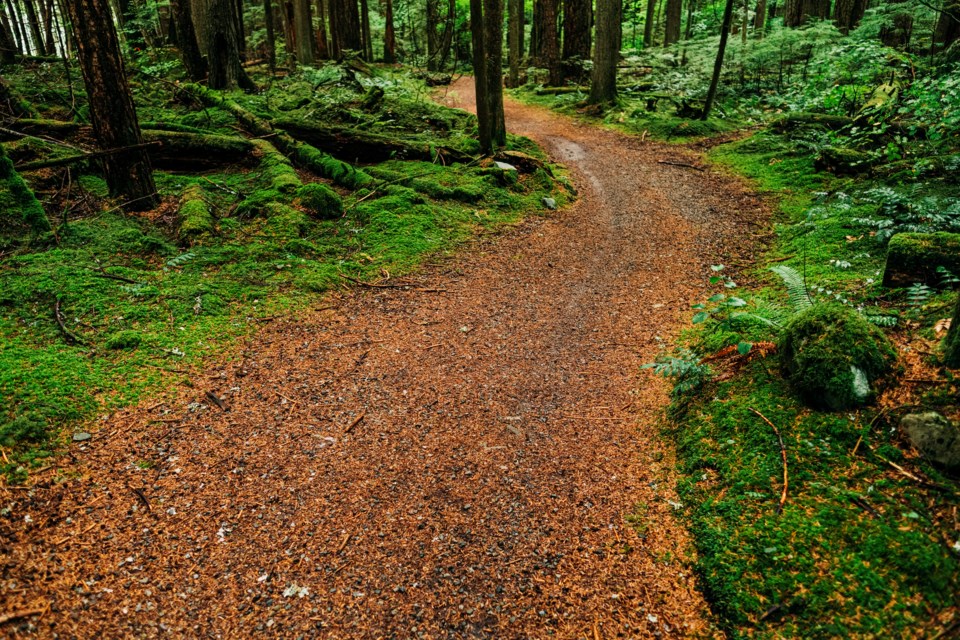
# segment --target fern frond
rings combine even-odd
[[[783,265],[779,265],[771,268],[784,282],[787,288],[789,300],[795,311],[799,312],[812,306],[813,303],[801,274],[791,267]]]

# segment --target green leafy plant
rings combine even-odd
[[[960,232],[960,198],[943,198],[932,196],[920,197],[917,187],[904,191],[885,186],[871,189],[864,194],[867,201],[880,205],[875,216],[854,218],[854,222],[876,229],[876,239],[885,244],[894,235],[901,232],[932,233],[941,231]]]
[[[655,362],[642,365],[641,369],[652,369],[656,375],[674,379],[674,388],[671,394],[677,397],[700,388],[711,378],[712,374],[710,367],[702,363],[699,357],[687,349],[680,349],[677,356],[660,356]]]

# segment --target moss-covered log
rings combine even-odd
[[[204,238],[212,233],[214,229],[214,219],[209,206],[204,198],[202,189],[197,185],[191,185],[185,189],[181,199],[179,208],[180,222],[178,233],[180,239],[191,245],[201,242]]]
[[[825,147],[820,152],[813,165],[819,170],[825,170],[838,175],[853,175],[869,171],[876,161],[873,155],[858,150],[842,147]]]
[[[297,140],[284,131],[275,128],[267,121],[257,116],[234,101],[226,98],[216,92],[195,84],[184,85],[183,90],[207,106],[221,108],[231,113],[246,130],[254,135],[262,137],[269,136],[274,145],[298,166],[330,179],[340,185],[350,189],[371,188],[375,187],[375,180],[365,172],[335,158],[306,143]]]
[[[213,134],[201,134],[178,131],[161,131],[143,129],[142,134],[145,142],[159,142],[160,145],[148,149],[152,163],[158,168],[178,170],[189,169],[201,169],[248,161],[255,145],[248,140],[238,136],[228,136]]]
[[[11,161],[6,155],[2,145],[0,145],[0,248],[20,242],[25,236],[38,234],[50,230],[50,224],[43,209],[34,194],[15,170]]]
[[[838,130],[853,123],[853,119],[849,117],[829,114],[811,113],[799,112],[786,115],[772,121],[770,126],[775,130],[781,132],[807,127],[816,126],[832,130]]]
[[[576,93],[581,93],[585,94],[589,92],[589,87],[569,86],[564,86],[560,87],[546,87],[538,88],[535,92],[536,95],[562,95]]]
[[[82,124],[71,121],[61,121],[48,119],[20,118],[4,128],[23,135],[40,135],[60,139],[77,132],[81,128]],[[22,137],[6,131],[0,131],[0,140],[10,140]]]
[[[329,127],[292,119],[278,119],[273,121],[274,126],[287,132],[296,139],[309,144],[336,157],[350,161],[371,162],[381,162],[392,158],[434,161],[438,156],[445,161],[460,162],[466,163],[472,161],[473,157],[459,150],[444,146],[434,145],[431,140],[397,138],[350,128]]]
[[[883,279],[883,285],[890,288],[910,286],[915,283],[923,283],[933,286],[939,284],[940,277],[937,273],[937,267],[943,267],[956,275],[960,275],[960,234],[940,232],[931,234],[915,233],[902,233],[894,235],[889,242],[886,264]]]

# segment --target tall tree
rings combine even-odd
[[[329,43],[327,31],[327,17],[326,2],[323,0],[316,0],[317,26],[316,42],[317,48],[317,57],[320,59],[328,59],[330,56]]]
[[[207,64],[200,50],[194,25],[187,0],[170,0],[170,9],[171,19],[175,28],[177,47],[180,53],[180,57],[189,77],[195,81],[203,80],[207,73]]]
[[[726,0],[721,28],[720,39],[717,56],[716,57],[711,81],[705,101],[703,110],[700,118],[706,121],[712,109],[718,87],[723,64],[728,37],[732,23],[734,0]]]
[[[759,37],[762,38],[766,27],[767,0],[757,0],[755,17],[754,22],[754,29]]]
[[[208,69],[208,86],[213,89],[223,89],[239,87],[249,91],[256,88],[241,64],[241,51],[245,49],[239,29],[239,24],[236,14],[238,5],[232,0],[193,0],[192,13],[201,49],[206,54]]]
[[[0,19],[0,62],[7,63],[13,63],[17,52],[17,47],[8,22],[5,16],[0,16],[3,19]]]
[[[106,0],[67,0],[66,5],[76,38],[77,54],[83,75],[94,133],[100,146],[105,149],[123,149],[135,147],[143,142],[120,51],[119,41]],[[106,156],[102,161],[105,178],[111,194],[124,200],[124,207],[130,210],[152,209],[159,201],[147,152],[142,148]]]
[[[362,56],[364,60],[373,62],[373,49],[369,15],[368,0],[360,0],[361,33],[362,51]]]
[[[947,49],[960,38],[960,0],[946,0],[937,22],[934,35],[934,43],[943,49]]]
[[[30,36],[32,40],[34,49],[38,55],[44,55],[44,48],[40,23],[33,0],[23,0],[23,5],[26,11],[27,21],[30,31]]]
[[[560,86],[563,82],[563,76],[560,61],[560,49],[558,25],[559,11],[559,0],[540,0],[542,8],[541,55],[542,64],[548,69],[548,86]]]
[[[665,47],[675,43],[680,40],[682,18],[682,0],[667,0],[666,5],[666,13],[664,43]]]
[[[277,65],[276,54],[276,42],[274,12],[273,4],[272,0],[262,0],[262,6],[264,15],[265,37],[265,41],[264,45],[269,71],[271,74],[275,73]]]
[[[314,33],[312,22],[310,0],[293,0],[293,6],[294,10],[293,31],[295,56],[299,64],[312,64],[314,60]]]
[[[503,8],[502,0],[470,0],[470,17],[472,38],[479,140],[482,153],[489,154],[506,144],[506,130],[503,103],[501,72],[502,68]]]
[[[786,0],[784,11],[784,26],[789,27],[799,27],[810,18],[828,19],[830,12],[830,0]]]
[[[359,12],[356,0],[330,0],[330,6],[331,57],[341,58],[345,50],[362,51],[361,28]]]
[[[542,65],[542,35],[545,30],[545,26],[543,12],[543,4],[542,0],[532,0],[533,6],[529,48],[529,52],[530,62],[534,65]]]
[[[396,36],[394,24],[393,5],[393,0],[383,0],[385,25],[384,36],[384,52],[383,57],[385,63],[392,64],[397,61],[396,54]]]
[[[645,16],[643,45],[646,48],[653,46],[653,41],[655,22],[655,15],[657,0],[647,0]]]
[[[523,27],[523,10],[524,0],[507,0],[508,18],[508,86],[512,88],[519,86],[519,74],[520,62],[523,55],[522,35]]]
[[[439,0],[426,0],[426,29],[427,51],[427,70],[434,71],[438,70],[440,41],[439,26]]]
[[[912,35],[914,20],[913,15],[910,11],[904,0],[888,0],[887,5],[894,8],[893,14],[888,22],[880,28],[879,38],[883,44],[890,47],[904,49],[909,45]]]
[[[592,0],[563,0],[563,32],[562,59],[567,60],[573,58],[578,58],[582,61],[589,60],[591,51]]]
[[[594,48],[592,77],[589,100],[593,104],[608,104],[617,100],[616,73],[620,55],[622,0],[597,0],[596,21],[596,39]]]
[[[24,55],[29,55],[31,51],[24,27],[20,16],[12,0],[5,0],[9,15],[12,30],[17,35],[18,47]]]
[[[864,15],[867,7],[867,0],[835,0],[833,15],[833,19],[839,31],[844,34],[847,34],[857,26]]]

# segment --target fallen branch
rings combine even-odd
[[[37,608],[13,612],[0,615],[0,624],[2,624],[19,619],[42,614],[46,612],[47,607],[40,608]]]
[[[61,299],[57,297],[54,304],[54,317],[60,330],[64,336],[68,344],[76,345],[81,344],[85,344],[85,342],[67,329],[61,309]]]
[[[337,274],[342,278],[363,287],[386,289],[407,289],[415,285],[408,283],[387,284],[375,283],[368,283],[341,273]]]
[[[658,164],[668,165],[682,167],[690,168],[702,172],[706,170],[702,167],[687,163],[670,161],[663,160],[659,160]]]
[[[20,164],[15,167],[17,171],[21,172],[68,165],[89,160],[121,154],[141,149],[159,146],[159,142],[154,141],[137,144],[119,148],[115,148],[59,158],[29,162]]]
[[[205,396],[218,407],[221,411],[225,412],[229,411],[229,409],[222,400],[215,394],[209,391],[205,391]]]
[[[788,488],[788,469],[786,448],[781,433],[777,427],[757,409],[750,407],[749,410],[761,418],[772,428],[778,439],[781,452],[781,456],[783,469],[783,486],[781,495],[777,509],[777,514],[782,513],[787,498]]]
[[[348,434],[362,421],[366,414],[366,411],[364,410],[343,430],[342,434]]]

